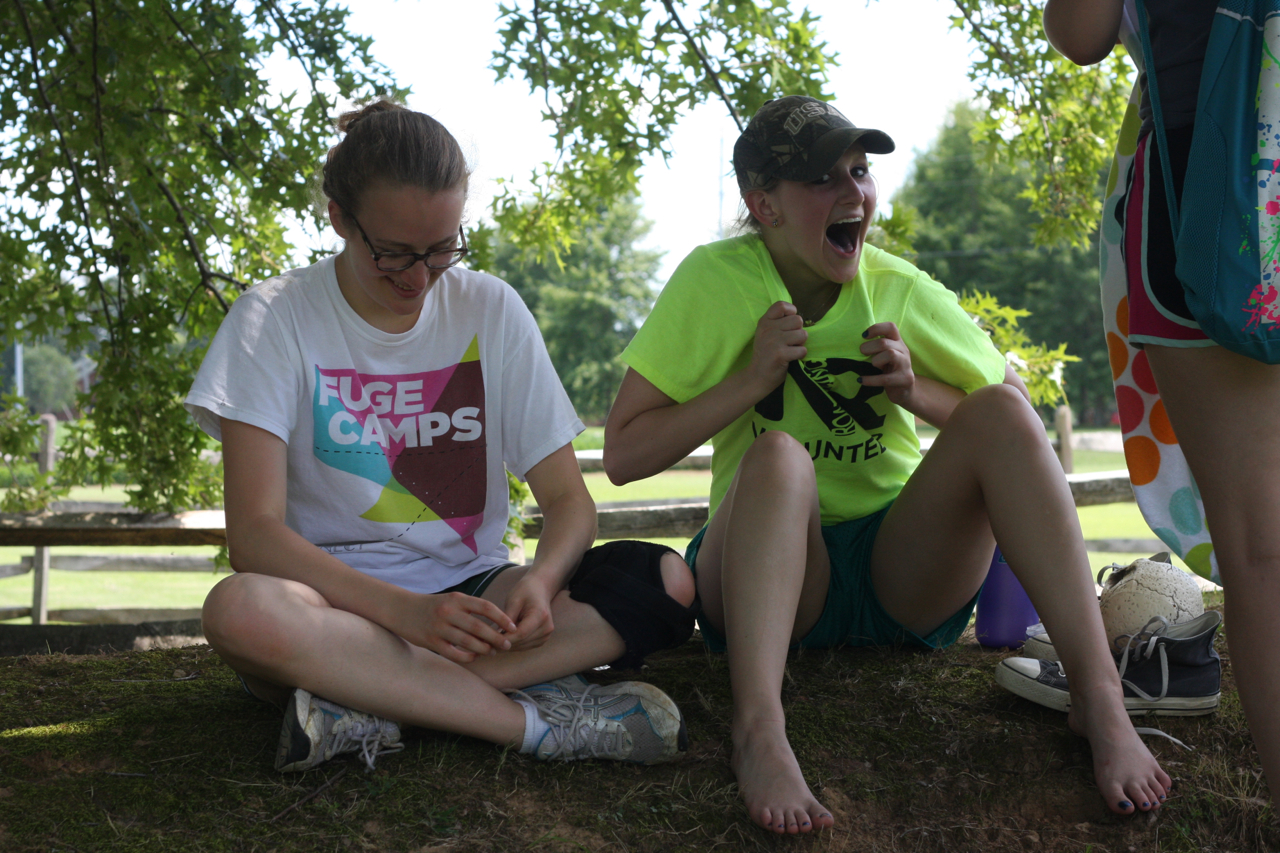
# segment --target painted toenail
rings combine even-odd
[[[1143,805],[1143,808],[1148,808],[1150,807],[1150,803],[1149,802],[1145,802],[1141,805]]]
[[[1132,804],[1127,801],[1120,801],[1118,805],[1122,810],[1126,810],[1132,808]]]

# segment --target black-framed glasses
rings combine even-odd
[[[353,215],[348,214],[359,232],[369,251],[377,269],[386,272],[395,272],[407,270],[421,261],[431,270],[442,270],[456,265],[469,253],[464,232],[460,224],[459,229],[460,247],[450,249],[436,250],[421,254],[410,252],[388,252],[375,250],[363,229]]]

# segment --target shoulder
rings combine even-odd
[[[877,281],[881,280],[904,279],[914,281],[921,279],[932,281],[927,274],[909,262],[870,244],[864,244],[859,269],[860,273],[866,278]]]
[[[761,273],[765,262],[771,263],[767,250],[758,236],[753,233],[700,245],[690,252],[677,268],[676,276],[701,273],[709,270],[735,272],[749,275]]]
[[[448,269],[435,284],[440,299],[453,311],[469,312],[473,311],[480,312],[487,318],[531,316],[523,300],[511,285],[496,275],[455,266]]]
[[[285,313],[306,303],[315,303],[327,299],[325,283],[327,276],[333,276],[333,258],[329,257],[309,266],[290,270],[256,284],[237,297],[231,308],[232,312],[255,312],[275,314]]]

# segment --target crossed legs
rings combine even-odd
[[[466,665],[458,665],[428,650],[410,644],[368,619],[333,607],[314,589],[296,582],[263,575],[238,573],[222,581],[210,592],[203,609],[204,631],[215,651],[246,680],[257,696],[281,704],[295,685],[337,703],[399,722],[471,736],[502,745],[519,745],[524,732],[525,712],[501,690],[522,687],[613,661],[625,651],[622,639],[592,606],[572,600],[564,590],[551,601],[555,630],[542,647],[480,657]],[[693,599],[692,581],[682,560],[667,554],[661,565],[667,592],[687,606]],[[503,607],[507,593],[526,569],[509,569],[492,582],[483,596]]]

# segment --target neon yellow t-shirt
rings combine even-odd
[[[859,374],[877,372],[860,352],[863,331],[875,322],[895,322],[910,352],[913,372],[966,391],[1003,381],[1006,361],[960,307],[954,294],[909,263],[864,244],[857,277],[844,284],[835,305],[809,330],[806,359],[793,363],[781,386],[713,437],[711,513],[718,507],[749,444],[764,430],[782,429],[804,445],[814,460],[824,526],[865,516],[885,507],[896,497],[921,459],[913,416],[888,400],[882,389],[857,384]],[[763,242],[753,234],[698,247],[681,263],[662,292],[650,316],[622,355],[623,361],[679,403],[687,402],[750,364],[757,321],[774,302],[791,300]]]

